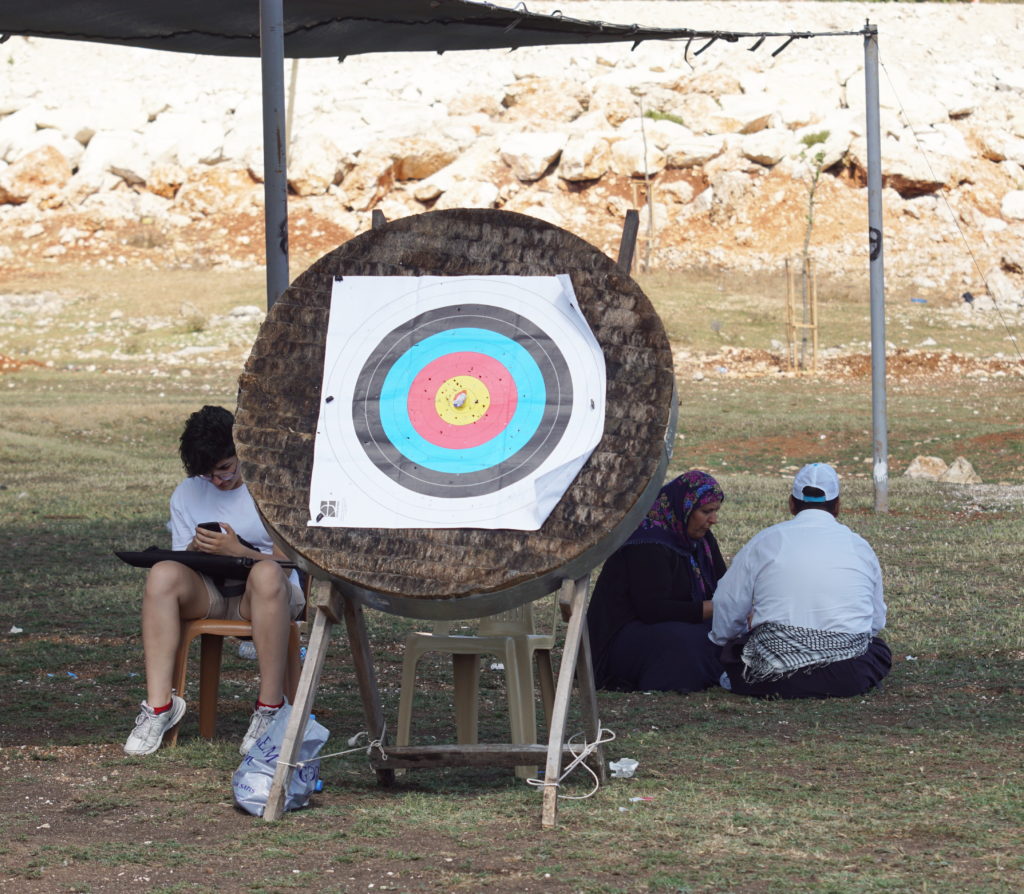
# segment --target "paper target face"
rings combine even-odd
[[[602,352],[576,304],[568,275],[552,277],[347,277],[334,282],[310,494],[310,524],[353,527],[467,527],[537,529],[572,481],[603,434],[605,374]]]

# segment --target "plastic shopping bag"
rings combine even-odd
[[[250,814],[263,816],[292,708],[291,704],[286,704],[278,712],[262,737],[256,741],[234,774],[232,781],[235,803]],[[311,794],[316,790],[319,777],[319,761],[314,759],[327,739],[330,732],[311,715],[306,724],[297,762],[304,765],[293,770],[284,805],[285,812],[307,806]]]

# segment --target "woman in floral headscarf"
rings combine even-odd
[[[723,670],[718,657],[721,648],[707,640],[711,622],[714,591],[726,568],[712,529],[725,496],[713,476],[692,469],[664,486],[644,519],[622,547],[607,560],[597,581],[587,616],[597,687],[625,691],[699,691],[716,684]]]

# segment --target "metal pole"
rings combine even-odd
[[[886,349],[885,326],[882,192],[880,132],[877,27],[867,22],[864,31],[868,205],[870,268],[871,347],[874,507],[876,512],[888,512],[888,443],[886,397]]]
[[[260,20],[265,208],[265,232],[267,303],[269,310],[289,285],[288,255],[286,128],[284,80],[284,47],[283,0],[260,0]]]

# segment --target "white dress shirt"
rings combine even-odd
[[[885,627],[886,616],[881,571],[876,555],[868,542],[835,519],[828,511],[807,508],[793,518],[758,532],[738,553],[714,593],[713,626],[708,638],[721,645],[768,621],[793,626],[855,634],[869,632],[874,636]]]

